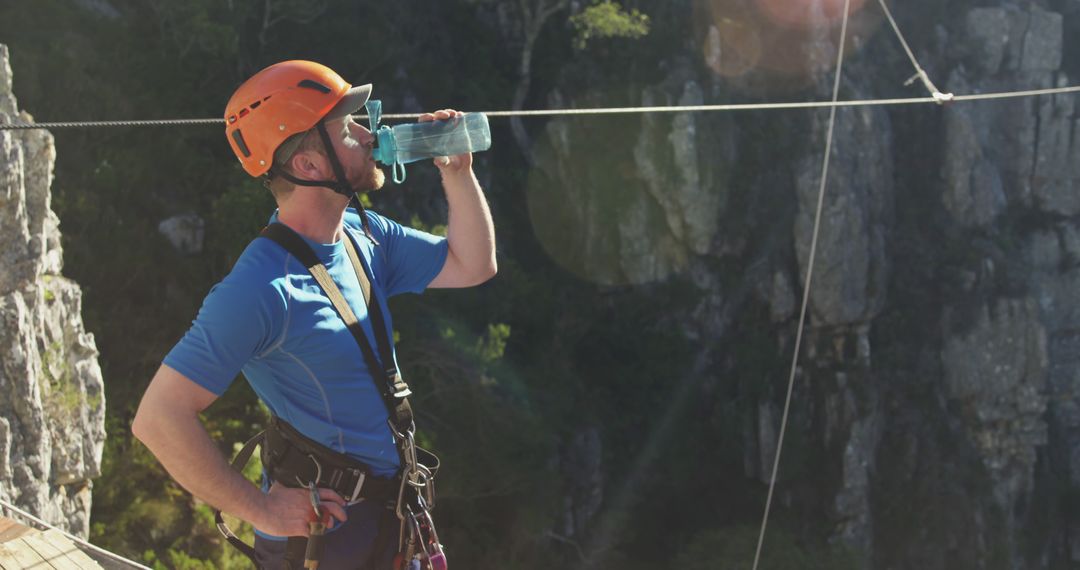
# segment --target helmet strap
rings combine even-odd
[[[333,147],[332,141],[326,128],[324,122],[321,121],[315,126],[321,138],[337,182],[327,186],[340,194],[350,197],[356,193],[348,183],[344,169]]]
[[[316,126],[337,179],[338,183],[329,187],[340,194],[350,197],[356,203],[365,235],[376,245],[378,244],[370,230],[368,218],[357,193],[348,182],[342,165],[334,149],[331,139],[323,121],[319,121]]]
[[[355,204],[359,212],[364,232],[367,238],[376,245],[380,245],[371,232],[367,215],[358,193],[351,186],[348,182],[342,165],[334,149],[332,141],[326,128],[324,122],[320,121],[316,126],[323,143],[328,158],[335,175],[336,180],[313,181],[301,179],[291,175],[283,168],[271,167],[271,174],[281,176],[293,184],[310,187],[324,187],[332,189],[337,193],[351,198],[350,202]]]

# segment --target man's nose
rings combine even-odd
[[[374,134],[365,127],[360,126],[359,129],[360,131],[358,139],[366,146],[370,146],[374,143],[376,138]]]

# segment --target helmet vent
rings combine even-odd
[[[251,104],[250,104],[249,108],[252,110],[256,109],[257,107],[261,105],[262,101],[257,101]]]
[[[304,79],[298,83],[298,87],[307,88],[313,89],[321,92],[325,94],[331,93],[331,89],[324,85],[310,79]]]
[[[241,133],[240,129],[235,129],[237,130],[232,131],[231,135],[237,147],[241,152],[245,158],[250,157],[252,153],[249,149]]]

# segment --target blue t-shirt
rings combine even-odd
[[[164,359],[164,363],[218,396],[224,393],[240,371],[271,412],[317,442],[369,464],[377,476],[393,476],[400,464],[387,422],[388,414],[359,347],[330,301],[304,266],[271,239],[255,239],[241,255],[229,275],[211,289],[189,331]],[[373,295],[381,305],[390,336],[393,328],[385,298],[405,292],[421,293],[443,268],[448,250],[446,239],[408,228],[368,210],[370,229],[379,247],[364,236],[359,216],[352,208],[345,214],[345,231],[350,232],[374,276]],[[342,292],[363,327],[372,347],[376,347],[361,288],[342,242],[321,245],[305,238]]]

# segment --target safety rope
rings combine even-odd
[[[917,73],[907,80],[904,85],[909,85],[917,79],[921,80],[924,86],[938,104],[948,102],[954,99],[953,93],[942,93],[934,84],[929,77],[925,70],[921,67],[904,37],[885,1],[886,0],[879,0],[879,3],[893,30],[905,51]]]
[[[88,549],[105,556],[143,570],[152,570],[151,568],[101,548],[50,524],[19,508],[12,505],[6,501],[0,500],[0,506],[21,516],[40,526],[44,527],[49,530],[54,530],[59,532],[69,539]]]
[[[824,200],[833,141],[837,107],[832,106],[830,112],[816,211],[804,285],[803,295],[782,418],[762,522],[756,548],[752,570],[758,569],[776,483],[788,420],[809,298]],[[850,0],[845,0],[835,72],[832,100],[838,99],[843,66],[847,27],[849,16]]]
[[[625,107],[500,111],[483,111],[488,117],[525,117],[624,114],[775,110],[818,109],[823,108],[908,105],[917,104],[995,100],[1072,93],[1080,92],[1080,86],[1062,87],[963,95],[957,95],[946,101],[935,97],[871,99],[865,100],[793,102],[771,103]],[[13,123],[0,123],[0,130],[58,129],[75,128],[211,125],[224,125],[224,119],[199,119],[134,120],[112,121]],[[420,113],[386,114],[382,118],[399,120],[420,118]],[[362,120],[367,115],[357,115]],[[937,93],[944,97],[952,95]]]

